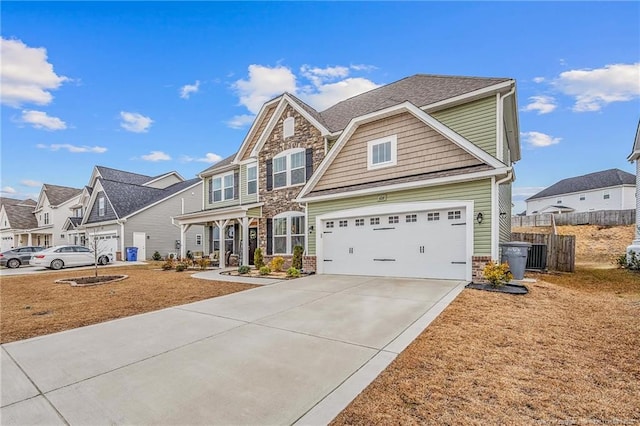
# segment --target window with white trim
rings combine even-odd
[[[397,164],[397,135],[393,135],[383,138],[369,141],[367,145],[367,158],[368,162],[367,165],[368,170],[392,166]]]
[[[453,211],[448,211],[448,219],[451,220],[460,219],[461,217],[461,212],[460,210],[457,210]]]
[[[360,219],[356,219],[355,222],[355,226],[359,227],[360,226],[364,226],[364,219],[362,218]]]
[[[234,198],[234,173],[230,173],[225,175],[209,179],[209,203],[229,200]]]
[[[586,199],[586,194],[580,194],[579,199],[581,201],[587,200]]]
[[[348,225],[348,221],[346,220],[340,220],[339,223],[339,227],[347,227]]]
[[[388,223],[390,224],[394,224],[399,223],[399,216],[389,216],[388,219]]]
[[[438,221],[440,218],[439,212],[428,212],[427,215],[427,221]]]
[[[105,198],[102,196],[98,198],[98,216],[102,217],[103,216],[105,215]]]
[[[329,221],[325,223],[325,227],[328,229],[330,228],[334,228],[334,223],[333,221]]]
[[[196,234],[196,245],[200,246],[201,244],[202,246],[202,234]]]
[[[610,199],[610,193],[607,191],[605,191],[603,195],[603,199]]]
[[[562,199],[557,199],[557,204],[562,204]]]
[[[406,222],[409,223],[417,222],[417,214],[408,214],[410,215],[406,215]]]
[[[294,117],[287,117],[283,122],[283,138],[287,138],[292,136],[294,135],[295,125],[295,121]]]
[[[374,218],[370,218],[370,225],[379,225],[380,223],[380,218],[378,217]]]
[[[298,148],[296,149],[288,150],[281,153],[274,157],[272,161],[273,172],[273,187],[278,188],[302,184],[306,181],[306,176],[305,172],[306,166],[305,148]]]
[[[257,166],[254,165],[252,166],[247,167],[247,194],[255,194],[257,191]]]
[[[274,254],[292,254],[294,246],[299,245],[305,248],[305,218],[304,213],[296,212],[287,212],[278,215],[273,218],[273,248]]]
[[[49,214],[50,213],[46,212],[44,214],[44,224],[47,225],[49,224]]]

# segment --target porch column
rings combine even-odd
[[[242,230],[242,265],[247,266],[249,265],[249,217],[243,217],[239,222],[241,226]]]
[[[225,261],[226,261],[225,257],[224,236],[224,232],[229,222],[229,219],[222,221],[215,221],[216,226],[218,226],[219,230],[219,267],[222,269],[226,267]]]
[[[26,235],[28,235],[28,240],[27,245],[29,246],[33,246],[32,237],[32,233],[30,232]]]
[[[191,225],[192,224],[183,224],[181,225],[180,242],[180,256],[183,260],[186,256],[186,234],[189,229],[190,229]]]

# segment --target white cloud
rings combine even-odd
[[[303,100],[311,105],[319,111],[323,110],[341,101],[373,89],[380,86],[367,79],[363,78],[348,78],[334,83],[324,84],[317,87],[315,91],[308,92],[300,95]]]
[[[26,103],[45,105],[49,104],[53,98],[51,91],[59,88],[63,82],[68,81],[67,77],[57,75],[53,69],[53,65],[48,62],[46,49],[29,47],[21,41],[16,39],[7,39],[0,37],[0,56],[2,60],[0,64],[0,91],[2,95],[1,99],[2,103],[17,108]]]
[[[356,71],[372,71],[377,69],[377,67],[373,65],[361,64],[352,64],[354,65],[350,65],[350,68]]]
[[[291,93],[299,97],[316,109],[320,111],[340,101],[378,87],[373,81],[360,77],[350,77],[351,71],[366,71],[376,68],[370,65],[332,66],[322,68],[304,65],[300,68],[298,77],[290,68],[280,65],[273,67],[254,64],[248,67],[249,74],[248,78],[237,80],[232,86],[239,98],[239,104],[245,106],[251,114],[237,115],[227,122],[228,126],[234,128],[241,128],[251,123],[265,102],[285,92]],[[304,80],[307,84],[299,84],[299,80]]]
[[[540,132],[532,131],[530,132],[522,132],[521,135],[525,140],[527,144],[535,148],[540,147],[545,147],[557,144],[563,139],[558,137],[553,137],[549,135]]]
[[[5,194],[10,194],[12,195],[17,193],[17,191],[13,188],[9,186],[5,186],[0,189],[0,193]]]
[[[557,106],[553,97],[541,95],[539,96],[533,96],[529,98],[530,103],[521,110],[524,111],[537,111],[539,115],[549,113],[555,110]]]
[[[229,120],[227,122],[228,127],[235,129],[239,129],[244,127],[252,123],[255,118],[255,115],[250,115],[246,114],[244,115],[237,115],[233,117]]]
[[[150,154],[144,155],[141,158],[146,161],[156,162],[159,161],[166,161],[171,160],[171,157],[167,154],[161,151],[152,151]]]
[[[96,153],[100,154],[106,152],[108,148],[97,146],[92,146],[94,147],[86,146],[79,146],[68,144],[55,144],[47,145],[43,144],[39,144],[35,146],[40,149],[46,149],[52,151],[66,150],[71,153]]]
[[[222,158],[220,155],[213,153],[208,153],[204,156],[206,157],[196,158],[187,156],[183,156],[181,157],[181,161],[186,162],[202,162],[212,164],[216,163],[222,160]]]
[[[46,112],[31,110],[22,110],[22,122],[30,124],[35,128],[39,129],[52,130],[62,130],[67,128],[66,123],[59,118],[50,116]]]
[[[282,66],[271,67],[254,64],[248,67],[249,75],[247,80],[239,79],[232,85],[239,97],[239,103],[247,108],[251,113],[256,114],[265,102],[284,92],[296,93],[296,77],[289,68]]]
[[[121,111],[120,116],[122,120],[121,127],[129,131],[137,133],[146,133],[153,122],[151,118],[138,113]]]
[[[547,80],[543,77],[534,77],[533,80],[533,82],[537,83],[541,83]]]
[[[184,99],[189,99],[189,98],[192,93],[196,93],[199,91],[200,81],[196,80],[195,84],[191,85],[188,84],[183,86],[180,90],[180,97]]]
[[[20,181],[20,183],[25,186],[32,187],[38,187],[42,186],[42,182],[37,181],[28,179],[27,179]]]
[[[617,64],[607,65],[603,68],[574,70],[562,72],[553,84],[564,94],[575,98],[574,111],[583,112],[598,111],[610,103],[630,101],[640,96],[640,62],[633,64]]]

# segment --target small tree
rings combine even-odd
[[[292,265],[292,267],[298,270],[302,270],[302,255],[304,251],[303,247],[299,245],[295,245],[293,250]]]
[[[259,269],[265,266],[264,261],[264,260],[261,248],[256,248],[255,252],[254,253],[254,264],[255,268]]]
[[[101,243],[105,240],[100,240],[95,232],[94,232],[87,241],[88,241],[88,247],[92,250],[94,258],[94,276],[97,277],[98,275],[98,266],[99,252],[101,248],[102,244]]]

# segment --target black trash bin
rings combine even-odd
[[[129,261],[137,261],[137,252],[138,248],[136,247],[127,247],[126,250],[126,260]]]
[[[515,280],[523,280],[527,261],[528,253],[532,243],[519,241],[510,241],[512,242],[501,243],[500,245],[502,249],[501,262],[506,262],[510,265],[510,270]]]

